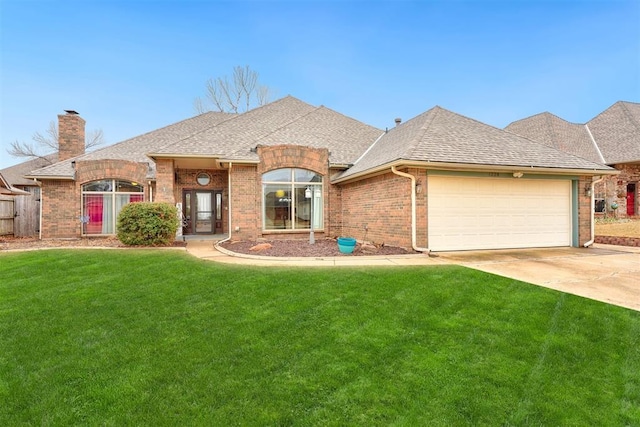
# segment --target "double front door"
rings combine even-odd
[[[223,232],[222,227],[222,191],[210,190],[183,190],[183,234],[219,234]]]

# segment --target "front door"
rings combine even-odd
[[[627,185],[626,205],[627,207],[627,216],[634,216],[636,215],[635,206],[635,201],[636,185],[637,184],[633,183]]]
[[[222,192],[210,190],[183,190],[183,234],[213,234],[222,232],[222,222],[221,218],[222,210]]]

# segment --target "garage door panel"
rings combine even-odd
[[[429,247],[433,250],[450,250],[569,246],[571,242],[571,182],[567,180],[538,180],[447,177],[429,176],[428,207]]]

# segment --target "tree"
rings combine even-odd
[[[37,132],[33,135],[31,143],[16,141],[10,144],[10,148],[6,151],[12,156],[19,157],[39,158],[50,164],[51,160],[46,156],[53,152],[57,153],[59,149],[58,127],[55,121],[51,121],[45,134]],[[97,129],[88,133],[85,138],[85,149],[89,150],[105,143],[102,129]]]
[[[264,105],[269,102],[269,88],[258,83],[258,73],[247,66],[243,67],[239,66],[235,66],[233,70],[233,75],[231,79],[227,76],[209,79],[206,84],[206,93],[204,99],[199,97],[194,100],[194,108],[199,115],[208,111],[216,111],[234,113],[241,113],[258,106]]]

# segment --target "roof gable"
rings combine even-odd
[[[331,163],[351,163],[380,135],[382,131],[322,106],[316,107],[291,96],[287,97],[246,112],[222,123],[151,153],[152,156],[191,155],[216,157],[227,160],[242,161],[258,161],[254,148],[258,145],[270,145],[291,144],[319,148],[327,148],[330,152]]]
[[[597,163],[603,163],[603,160],[594,142],[589,134],[588,130],[584,125],[571,123],[551,113],[545,112],[520,120],[514,122],[508,125],[505,130],[543,144],[588,160]]]
[[[619,101],[588,122],[587,125],[599,147],[607,164],[634,162],[640,161],[640,104],[636,103]]]

